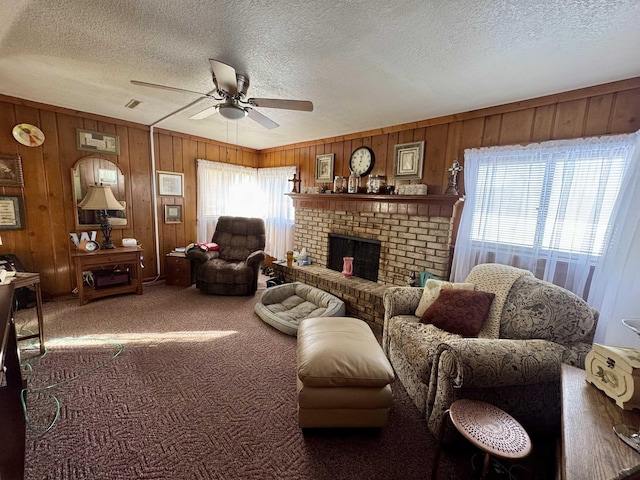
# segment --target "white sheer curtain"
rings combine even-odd
[[[291,199],[284,195],[288,190],[288,180],[296,171],[296,167],[286,167],[257,169],[197,159],[197,228],[198,242],[208,242],[212,238],[219,215],[229,215],[259,217],[265,219],[266,233],[266,252],[280,259],[284,258],[286,251],[292,248],[293,240],[293,211]]]
[[[211,241],[218,217],[222,215],[253,216],[260,216],[256,209],[256,205],[260,205],[257,199],[256,169],[234,165],[197,159],[197,227],[198,242],[207,242]]]
[[[258,186],[261,193],[262,216],[265,220],[266,234],[266,244],[265,251],[278,259],[284,259],[287,251],[293,249],[294,215],[293,203],[291,198],[284,194],[289,191],[290,186],[288,179],[292,178],[297,169],[294,165],[288,167],[266,168],[258,169],[257,174]]]
[[[512,146],[465,150],[465,179],[466,199],[458,234],[452,269],[452,280],[461,282],[475,265],[481,263],[498,263],[511,265],[531,271],[537,277],[564,287],[585,298],[593,269],[603,252],[611,214],[625,171],[629,164],[635,140],[632,134],[546,142],[524,146]]]
[[[640,146],[640,131],[633,135],[635,139],[635,146],[629,168],[626,173],[612,216],[612,228],[605,242],[606,248],[595,269],[588,300],[590,305],[601,312],[594,342],[638,348],[640,340],[620,323],[622,318],[640,318]]]

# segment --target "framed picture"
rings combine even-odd
[[[116,185],[118,184],[118,171],[114,169],[108,169],[98,168],[98,179],[101,184]]]
[[[333,182],[334,160],[334,153],[329,154],[316,155],[315,180],[317,182]]]
[[[164,218],[165,223],[168,224],[182,223],[182,205],[165,205]]]
[[[404,179],[421,179],[422,175],[424,151],[424,147],[425,141],[394,145],[394,177]]]
[[[164,171],[157,171],[157,178],[158,194],[165,196],[184,196],[183,183],[184,185],[184,174],[180,173]]]
[[[0,196],[0,230],[18,230],[24,228],[24,219],[22,198],[18,196]]]
[[[4,155],[0,155],[0,186],[24,187],[23,173],[22,170],[21,157],[19,154],[13,155]]]
[[[79,129],[77,129],[77,148],[80,150],[103,153],[108,154],[119,155],[120,151],[119,144],[119,137],[116,135]]]

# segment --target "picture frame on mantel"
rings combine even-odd
[[[329,154],[316,155],[315,180],[317,182],[333,182],[334,162],[335,153],[331,153]]]
[[[400,144],[394,145],[394,178],[405,180],[418,179],[422,179],[425,141]]]

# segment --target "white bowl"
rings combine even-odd
[[[640,336],[640,318],[632,318],[628,319],[622,319],[622,323],[628,328]]]

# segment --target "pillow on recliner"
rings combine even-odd
[[[465,337],[476,337],[480,331],[489,313],[495,294],[490,292],[478,291],[443,289],[436,300],[425,312],[421,318],[420,322],[431,324],[445,331],[461,335]]]
[[[423,293],[415,312],[415,316],[420,317],[424,314],[428,307],[432,305],[438,297],[441,290],[446,289],[474,290],[476,286],[472,283],[457,283],[432,279],[428,279],[425,283]]]

